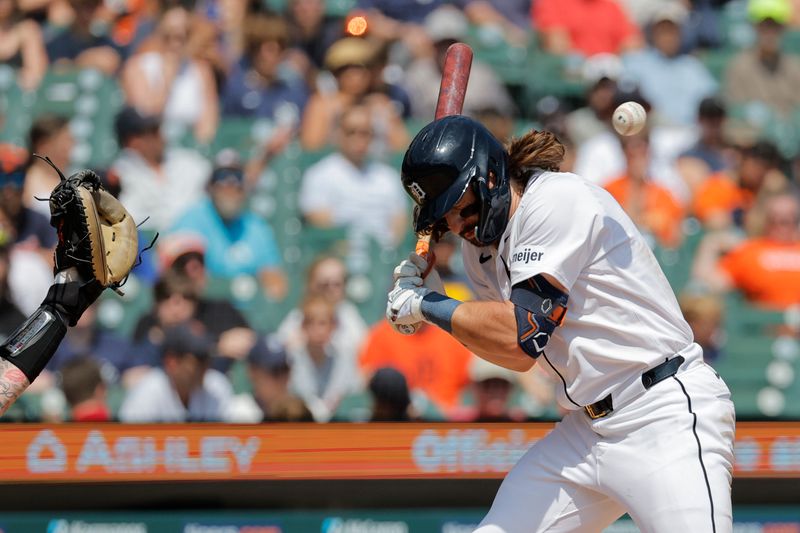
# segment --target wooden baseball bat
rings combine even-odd
[[[439,119],[445,116],[461,114],[470,73],[473,56],[473,52],[470,46],[464,43],[457,42],[451,45],[446,52],[444,64],[435,113],[435,119]],[[426,259],[428,266],[423,277],[434,267],[435,259],[430,249],[432,235],[429,233],[417,235],[418,240],[415,249],[416,253]]]

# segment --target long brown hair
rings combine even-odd
[[[552,132],[532,130],[522,136],[512,139],[508,144],[507,149],[509,156],[507,173],[512,182],[523,185],[527,182],[530,172],[534,167],[557,172],[565,156],[565,147]]]

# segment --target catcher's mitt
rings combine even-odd
[[[120,202],[102,187],[99,176],[93,170],[82,170],[67,178],[63,178],[50,195],[51,225],[58,230],[58,243],[55,253],[55,270],[59,271],[74,266],[85,281],[94,279],[105,288],[116,288],[126,279],[136,260],[138,247],[137,228],[131,216]]]

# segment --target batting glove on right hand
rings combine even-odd
[[[407,259],[403,260],[394,270],[393,277],[396,289],[398,285],[424,287],[440,294],[445,294],[445,290],[440,277],[434,268],[433,268],[423,280],[422,275],[426,270],[429,265],[424,258],[416,253],[412,252]],[[387,318],[395,331],[405,335],[409,335],[414,333],[419,329],[421,322],[409,324],[400,324],[391,320],[389,306],[387,306]]]
[[[424,320],[421,308],[423,298],[432,291],[425,287],[421,287],[414,283],[411,278],[404,277],[399,279],[395,284],[393,289],[389,292],[385,316],[394,329],[400,333],[406,335],[415,333]]]

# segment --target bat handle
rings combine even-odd
[[[423,280],[430,273],[434,266],[435,262],[435,257],[430,247],[431,239],[431,235],[423,235],[425,236],[420,236],[416,244],[415,253],[424,258],[427,262],[427,266],[422,275]]]

